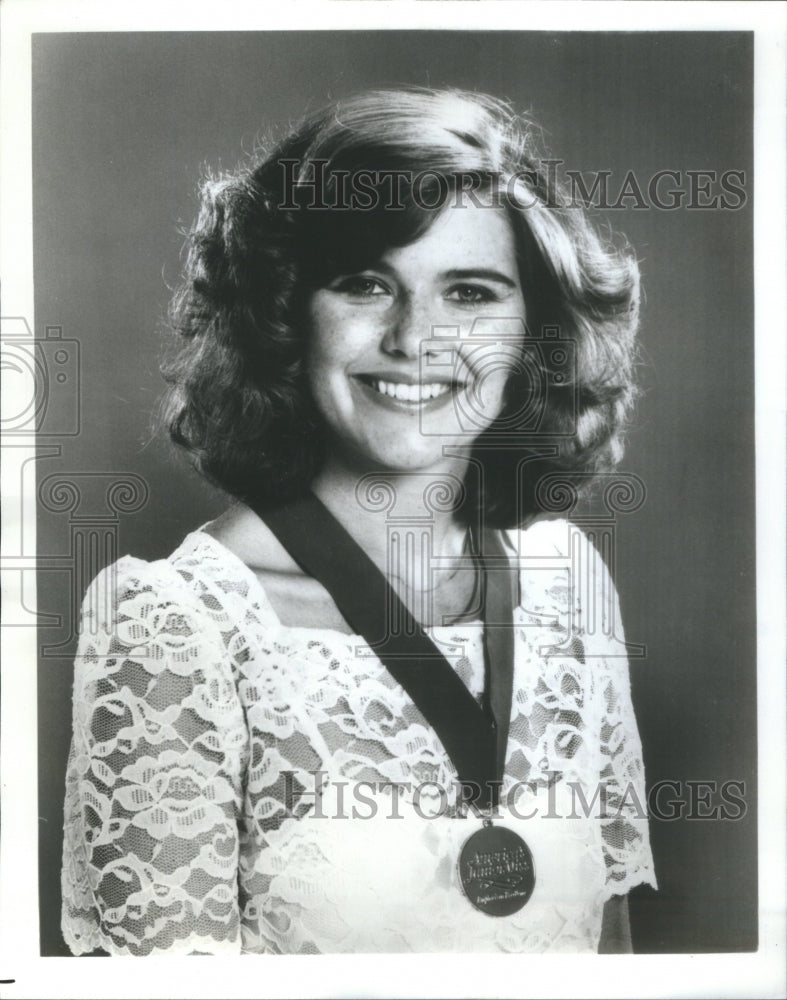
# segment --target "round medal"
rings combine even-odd
[[[535,885],[535,875],[532,854],[524,840],[509,828],[493,825],[488,819],[482,828],[469,837],[462,848],[459,860],[459,874],[464,892],[474,907],[491,916],[508,916],[520,910],[530,899]]]

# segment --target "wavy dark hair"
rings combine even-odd
[[[371,265],[387,249],[417,240],[452,197],[490,195],[508,214],[515,236],[527,312],[522,365],[509,377],[503,413],[475,440],[465,496],[462,508],[469,521],[482,507],[486,523],[501,527],[521,526],[542,512],[535,484],[550,472],[583,491],[596,475],[613,469],[622,455],[622,431],[634,397],[633,352],[639,305],[639,270],[630,246],[599,234],[582,206],[573,203],[540,154],[537,127],[500,99],[464,91],[417,89],[364,91],[308,118],[281,141],[258,151],[236,171],[207,178],[201,189],[201,211],[188,236],[184,282],[173,299],[170,320],[179,340],[179,351],[162,369],[170,385],[165,414],[171,438],[189,451],[199,472],[237,498],[273,507],[305,493],[321,465],[324,445],[321,421],[311,397],[305,366],[304,302],[321,281]],[[363,174],[367,193],[364,204],[347,204],[344,183]],[[392,207],[390,171],[399,174],[397,206]]]

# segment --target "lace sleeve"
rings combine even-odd
[[[206,953],[240,952],[237,887],[238,831],[246,731],[223,636],[208,600],[193,592],[169,563],[147,563],[126,559],[105,570],[92,584],[83,603],[81,634],[75,666],[72,745],[67,770],[64,835],[62,928],[66,942],[75,955],[101,948],[113,954]]]
[[[606,563],[587,538],[583,537],[587,561],[580,574],[587,573],[587,579],[580,580],[578,621],[586,656],[594,677],[599,709],[600,763],[600,783],[606,794],[605,818],[601,819],[601,839],[606,872],[606,896],[622,895],[641,882],[657,888],[649,839],[647,804],[642,749],[631,697],[629,665],[623,634],[618,596]]]

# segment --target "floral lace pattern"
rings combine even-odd
[[[168,560],[149,563],[126,557],[99,575],[86,594],[75,675],[73,737],[67,775],[63,875],[63,934],[76,955],[100,947],[117,954],[273,952],[286,953],[495,950],[524,952],[597,950],[604,901],[643,881],[655,885],[648,838],[641,750],[630,699],[626,651],[610,627],[592,629],[577,594],[594,593],[607,610],[606,627],[618,620],[613,587],[600,559],[593,562],[590,592],[565,560],[574,525],[554,520],[512,535],[522,603],[515,610],[515,682],[500,819],[526,839],[535,859],[537,886],[527,907],[508,918],[489,918],[463,899],[455,865],[462,843],[481,823],[475,816],[457,817],[456,771],[433,730],[361,638],[336,631],[282,626],[255,576],[221,544],[200,530],[191,534]],[[432,636],[476,697],[483,689],[482,632],[476,623],[431,628]],[[600,787],[607,808],[596,807]]]

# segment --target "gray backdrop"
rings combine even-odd
[[[689,799],[688,781],[744,781],[747,812],[738,822],[706,819],[650,820],[660,891],[634,890],[631,907],[635,946],[644,952],[749,950],[756,947],[755,686],[752,214],[752,36],[742,33],[561,34],[517,32],[350,32],[39,35],[33,41],[33,88],[36,329],[52,378],[59,365],[68,377],[52,385],[37,468],[42,500],[39,511],[39,610],[53,616],[40,630],[39,696],[40,882],[42,954],[66,954],[59,932],[59,864],[64,770],[69,738],[75,606],[89,577],[109,559],[128,552],[146,559],[165,557],[186,533],[223,509],[224,500],[196,478],[153,428],[151,413],[160,394],[161,320],[179,271],[180,227],[194,217],[196,182],[203,164],[232,166],[265,128],[298,118],[305,109],[366,86],[405,83],[460,86],[508,97],[545,123],[547,143],[571,168],[609,172],[612,202],[629,169],[644,186],[657,170],[680,171],[680,189],[689,190],[688,170],[744,170],[748,203],[736,210],[644,207],[599,212],[627,235],[640,254],[646,295],[642,330],[644,391],[623,468],[645,482],[648,497],[639,511],[617,518],[617,580],[628,639],[646,645],[647,656],[632,663],[633,694],[643,740],[648,783],[670,780],[681,784],[662,797]]]

